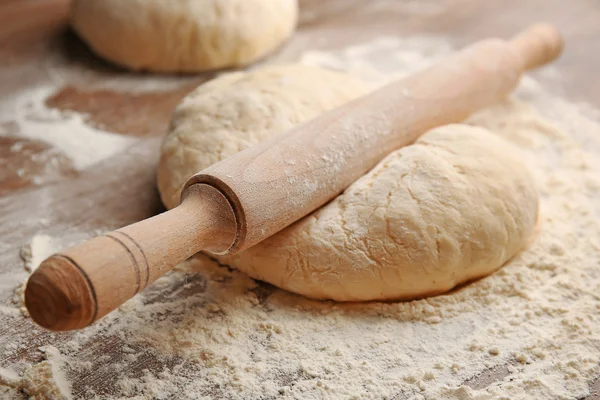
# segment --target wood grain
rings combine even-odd
[[[529,24],[541,20],[556,24],[565,35],[568,46],[555,68],[557,75],[542,71],[534,75],[546,86],[572,100],[589,102],[600,107],[600,76],[596,73],[600,60],[600,52],[594,51],[600,41],[600,6],[596,0],[573,0],[566,3],[562,0],[428,0],[429,8],[402,7],[402,0],[382,1],[379,9],[367,11],[369,0],[301,0],[302,9],[300,30],[281,52],[266,60],[294,61],[305,48],[336,48],[384,35],[432,34],[449,36],[457,47],[488,36],[507,37]],[[70,232],[81,232],[90,236],[138,221],[163,211],[153,182],[160,138],[144,139],[127,151],[81,172],[74,172],[63,155],[58,155],[66,167],[53,170],[41,181],[34,179],[39,173],[39,168],[24,168],[25,175],[0,180],[0,273],[24,274],[20,251],[36,233],[60,235]],[[111,116],[115,101],[126,106],[133,95],[126,90],[97,88],[100,81],[122,77],[127,73],[94,57],[65,27],[69,0],[1,0],[0,5],[0,109],[10,96],[32,86],[50,81],[47,64],[59,55],[65,62],[55,69],[65,81],[49,106],[89,112],[93,121],[125,134],[158,136],[168,123],[170,108],[179,94],[169,94],[170,89],[161,91],[169,100],[157,100],[161,105],[147,104],[145,99],[134,98],[131,102],[140,104],[138,115],[127,114],[127,122]],[[53,333],[37,330],[28,318],[1,315],[0,320],[0,343],[9,344],[14,336],[27,336],[24,346],[0,360],[0,365],[17,360],[40,361],[39,347],[49,343],[63,343],[71,337],[69,333]],[[82,356],[94,361],[100,353],[107,355],[106,363],[123,362],[123,374],[141,375],[143,368],[159,372],[163,364],[146,353],[136,363],[125,363],[122,354],[113,350],[119,347],[119,337],[100,337],[79,351]],[[100,394],[115,394],[110,384],[117,378],[102,362],[95,362],[91,370],[78,372],[72,377],[74,396],[82,399],[91,389]],[[0,154],[10,154],[10,161],[0,165],[0,177],[6,176],[6,166],[29,165],[33,155],[46,153],[47,146],[11,135],[10,130],[0,143]],[[503,369],[482,372],[482,376],[466,383],[482,389],[505,376]],[[185,86],[208,79],[209,74],[195,77],[178,77],[183,83],[173,89],[174,93]],[[13,296],[13,291],[3,287],[0,291],[0,301],[7,303]],[[29,152],[10,152],[16,141],[22,142]],[[599,399],[597,382],[590,387],[597,392],[587,399]],[[99,90],[103,99],[94,104],[93,100]],[[193,290],[202,290],[202,283],[196,283]],[[182,290],[177,296],[189,295],[188,291]],[[271,292],[262,284],[266,297]],[[168,365],[177,364],[178,360],[173,358]]]

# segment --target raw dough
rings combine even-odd
[[[297,0],[75,0],[72,9],[72,25],[78,33],[91,47],[98,54],[113,62],[131,69],[167,72],[193,72],[218,68],[248,65],[272,51],[291,35],[296,25],[298,10]]]
[[[538,211],[538,196],[533,178],[521,160],[519,150],[499,137],[482,128],[465,125],[450,125],[429,131],[414,144],[394,152],[330,203],[272,237],[237,255],[221,257],[221,261],[276,286],[314,298],[345,301],[385,299],[410,299],[447,291],[459,284],[488,274],[499,268],[523,247],[534,230]],[[259,71],[225,76],[201,87],[185,100],[176,112],[171,132],[165,141],[159,171],[159,187],[165,204],[169,207],[176,205],[180,187],[188,176],[213,163],[364,92],[365,86],[348,76],[308,67],[269,67]]]

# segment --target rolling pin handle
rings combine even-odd
[[[562,52],[564,44],[561,34],[554,26],[546,23],[538,23],[512,38],[509,43],[522,62],[522,70],[524,71],[536,68],[546,64],[556,59]]]
[[[28,280],[25,292],[25,304],[33,320],[39,325],[51,330],[60,331],[84,327],[96,320],[97,310],[97,303],[93,287],[87,277],[76,263],[65,255],[53,255],[43,262],[42,266],[36,270]]]
[[[224,251],[233,244],[236,233],[236,218],[228,201],[218,190],[208,185],[198,184],[189,188],[181,205],[165,213],[92,239],[53,255],[43,262],[30,278],[25,289],[25,304],[33,320],[47,329],[58,331],[84,328],[116,308],[167,272],[173,267],[201,250]]]

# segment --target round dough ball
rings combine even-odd
[[[270,66],[247,73],[240,72],[223,75],[199,87],[187,96],[175,110],[171,125],[170,132],[163,143],[157,177],[159,190],[164,204],[170,209],[179,204],[181,189],[188,179],[197,172],[219,161],[260,142],[276,134],[287,130],[324,112],[351,100],[368,91],[368,86],[361,81],[348,75],[308,66],[291,65],[287,66]]]
[[[297,0],[75,0],[72,7],[72,26],[97,54],[117,64],[135,70],[146,70],[164,72],[194,72],[226,67],[231,67],[248,65],[272,51],[291,35],[296,25],[298,12]]]
[[[396,299],[411,299],[444,292],[464,282],[487,275],[499,268],[524,247],[536,224],[538,209],[538,196],[533,178],[521,160],[518,149],[499,137],[482,128],[458,124],[437,128],[425,134],[414,144],[395,151],[331,202],[273,236],[237,255],[219,257],[220,261],[276,286],[313,298],[346,301]],[[173,207],[186,177],[217,161],[316,115],[363,92],[365,87],[347,76],[307,67],[275,68],[223,77],[201,87],[183,102],[176,113],[172,131],[165,141],[159,172],[159,186],[167,207]],[[168,177],[175,177],[171,185]]]

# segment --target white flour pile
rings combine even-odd
[[[202,256],[185,263],[99,323],[70,337],[68,341],[53,344],[62,356],[50,351],[50,359],[39,364],[10,366],[12,372],[0,371],[0,381],[32,395],[44,387],[53,394],[62,387],[63,396],[109,398],[164,399],[232,398],[236,399],[337,398],[372,399],[574,399],[589,395],[589,385],[600,373],[600,239],[600,125],[591,111],[549,95],[531,79],[524,80],[517,96],[533,104],[553,125],[527,104],[510,99],[475,116],[469,122],[487,127],[520,147],[539,182],[541,197],[541,229],[533,244],[498,272],[446,295],[410,302],[347,304],[313,301],[255,282]],[[307,53],[302,61],[347,70],[379,83],[392,72],[403,74],[450,51],[443,39],[419,38],[406,40],[383,38],[374,42],[331,53]],[[98,348],[99,342],[110,345],[111,354],[93,360],[86,348]],[[472,379],[487,370],[498,378],[488,384]],[[72,387],[67,389],[56,368],[61,366]],[[99,375],[115,385],[93,384]],[[7,387],[5,393],[17,396],[17,392]]]
[[[31,398],[36,399],[53,399],[72,398],[70,387],[65,375],[63,361],[59,351],[54,346],[43,346],[39,348],[45,360],[32,366],[19,375],[10,370],[4,371],[0,369],[0,382],[10,387],[18,387]],[[12,395],[7,390],[6,395]],[[19,398],[13,393],[14,398]],[[3,394],[1,387],[0,394]]]

